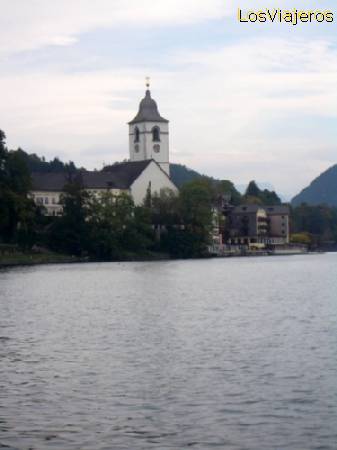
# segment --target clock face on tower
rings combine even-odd
[[[139,151],[139,146],[137,143],[134,147],[135,153],[138,153]]]
[[[160,151],[160,145],[159,144],[155,144],[153,147],[154,152],[159,153]]]

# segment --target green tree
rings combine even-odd
[[[259,197],[261,193],[261,191],[258,186],[256,182],[253,180],[252,182],[251,180],[247,187],[245,194],[245,196],[250,197]]]
[[[222,180],[218,183],[216,183],[215,188],[217,193],[223,196],[228,196],[230,199],[230,203],[236,206],[240,204],[242,197],[240,193],[238,192],[233,183],[229,180]]]
[[[124,193],[117,195],[110,193],[105,193],[98,197],[92,197],[89,202],[88,223],[90,234],[88,241],[88,251],[94,258],[103,260],[122,259],[128,255],[144,254],[153,244],[153,233],[147,208],[143,207],[135,207],[133,200],[128,194]]]
[[[272,205],[277,205],[281,204],[281,200],[275,191],[270,191],[266,189],[262,190],[260,189],[255,181],[251,181],[248,186],[244,195],[243,200],[242,198],[243,203],[251,204]]]
[[[313,241],[317,243],[318,245],[324,242],[331,241],[337,242],[337,208],[332,208],[325,205],[312,206],[312,205],[303,204],[292,209],[292,231],[294,234],[303,233],[309,233],[311,236]]]
[[[184,185],[181,190],[179,199],[180,207],[180,213],[184,232],[181,234],[186,238],[184,243],[189,250],[184,253],[189,256],[201,256],[206,254],[213,222],[213,212],[212,207],[214,191],[210,182],[206,180],[196,180]]]
[[[80,175],[74,177],[70,177],[68,183],[65,187],[61,202],[63,205],[63,216],[55,219],[50,229],[49,238],[49,246],[56,251],[62,251],[66,253],[78,256],[84,255],[87,249],[89,232],[88,221],[88,206],[89,196],[88,192],[84,189]]]
[[[169,227],[175,225],[181,224],[181,218],[179,212],[179,198],[172,190],[168,189],[162,189],[159,194],[155,193],[152,197],[151,206],[152,219],[152,223],[157,227]]]
[[[31,183],[29,171],[21,154],[16,151],[8,151],[5,144],[5,133],[0,130],[0,240],[5,242],[18,243],[24,247],[32,245],[32,241],[34,222],[34,218],[36,210],[34,203],[28,197],[29,190],[31,186]]]

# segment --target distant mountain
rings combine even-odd
[[[292,199],[292,205],[297,206],[303,203],[306,203],[310,205],[314,205],[325,204],[329,206],[337,207],[337,165],[334,165],[324,172],[318,177],[307,187],[303,190],[296,196]]]

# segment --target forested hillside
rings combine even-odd
[[[307,187],[301,191],[298,195],[293,198],[292,203],[295,207],[303,203],[306,203],[310,205],[321,205],[323,204],[334,207],[337,207],[337,165],[334,165],[324,172],[318,177]]]

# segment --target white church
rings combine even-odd
[[[138,112],[135,118],[128,123],[129,129],[129,161],[112,165],[102,171],[81,171],[76,174],[87,191],[95,195],[108,191],[115,195],[125,192],[131,195],[136,205],[141,205],[149,190],[153,193],[159,193],[163,189],[170,189],[177,194],[177,188],[170,178],[169,149],[169,121],[160,115],[157,104],[152,98],[148,82],[145,96],[140,103]],[[59,201],[65,186],[69,181],[69,175],[65,173],[32,173],[33,184],[31,195],[37,205],[45,206],[46,214],[51,216],[62,215],[62,206]]]

